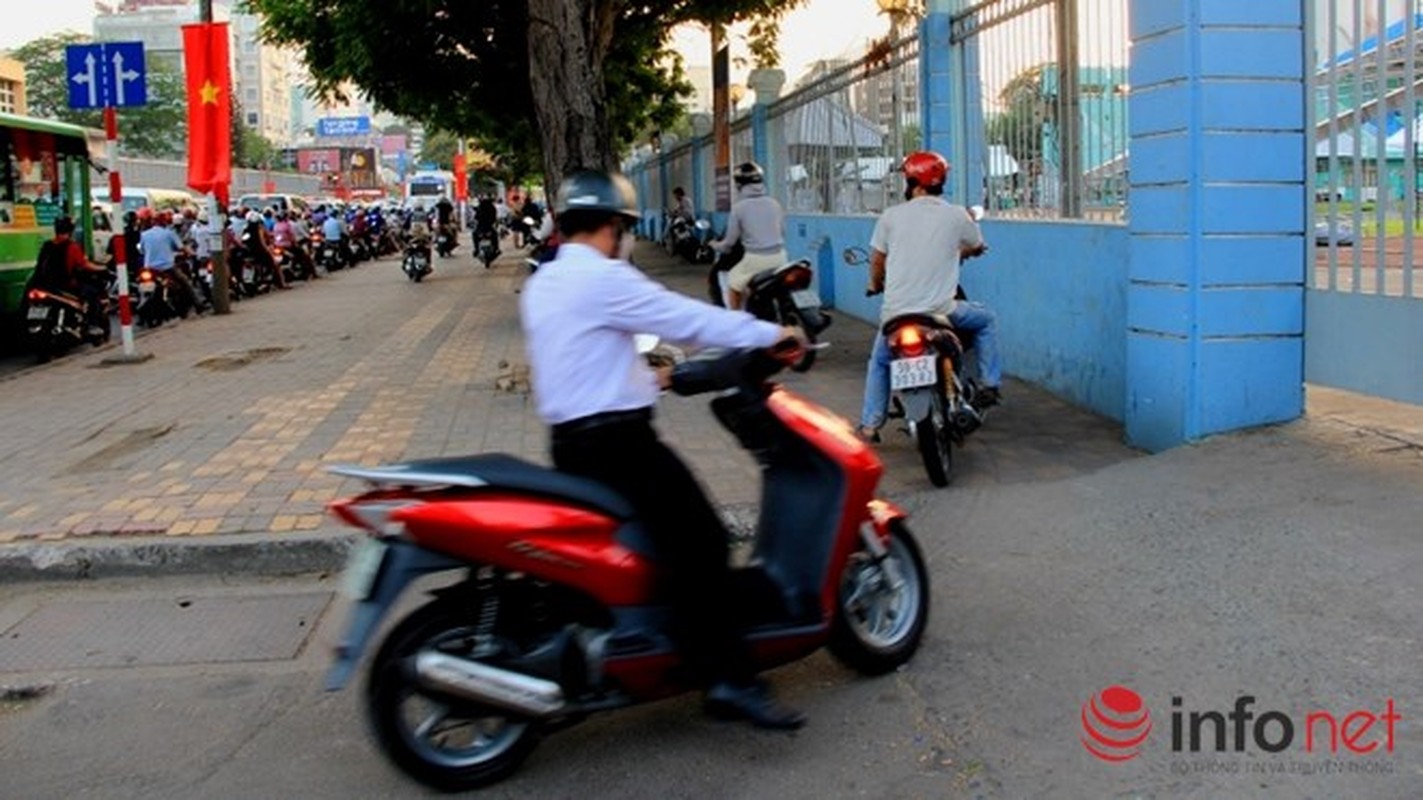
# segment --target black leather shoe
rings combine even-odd
[[[746,720],[760,728],[778,730],[797,730],[805,724],[806,718],[804,714],[777,704],[766,685],[758,680],[744,685],[722,680],[708,690],[704,706],[706,714],[721,720]]]

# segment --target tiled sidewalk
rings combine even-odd
[[[0,543],[80,537],[236,533],[278,534],[327,526],[324,504],[360,486],[324,472],[329,465],[500,450],[544,462],[547,436],[516,373],[524,359],[517,317],[517,292],[525,271],[511,258],[486,271],[459,253],[420,286],[405,281],[394,260],[375,262],[295,290],[238,304],[231,316],[186,321],[143,337],[141,347],[156,356],[144,364],[98,368],[103,353],[80,353],[0,383],[0,417],[5,420],[0,450]],[[1132,457],[1115,426],[1021,384],[1011,384],[1008,404],[961,454],[954,490],[1003,482],[1066,478]],[[695,467],[719,502],[742,505],[757,498],[757,468],[705,411],[703,400],[667,399],[659,412],[661,430]],[[833,343],[810,374],[785,380],[817,401],[850,417],[858,412],[870,327],[840,318],[827,334]],[[885,490],[891,495],[930,489],[907,438],[895,436],[880,449],[886,461]],[[705,268],[676,263],[648,244],[640,246],[639,261],[656,278],[698,297]]]

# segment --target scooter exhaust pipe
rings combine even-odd
[[[538,718],[551,716],[562,710],[566,705],[561,687],[554,682],[456,657],[431,650],[422,650],[415,659],[415,672],[418,682],[424,687],[466,699],[494,706],[526,716]]]

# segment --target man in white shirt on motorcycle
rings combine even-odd
[[[677,643],[700,678],[706,680],[708,712],[746,719],[763,728],[798,728],[805,720],[799,713],[777,706],[764,683],[756,680],[750,657],[726,607],[732,592],[726,529],[689,469],[658,437],[652,425],[653,409],[669,375],[652,371],[637,351],[634,336],[643,332],[676,342],[732,348],[769,348],[792,336],[803,341],[801,333],[683,296],[650,280],[627,261],[633,242],[631,227],[640,218],[635,191],[624,175],[588,171],[572,174],[560,185],[556,207],[561,244],[557,255],[527,280],[520,295],[520,307],[538,414],[552,429],[552,458],[557,469],[601,482],[623,495],[632,505],[674,578],[668,582],[669,599],[678,621]]]
[[[981,303],[956,300],[962,258],[981,254],[986,248],[980,229],[965,207],[949,203],[942,196],[949,169],[948,161],[936,152],[924,151],[907,155],[902,166],[906,181],[906,202],[884,210],[872,235],[869,294],[884,294],[880,324],[905,314],[926,314],[947,320],[955,329],[973,333],[983,385],[974,404],[981,409],[997,404],[1000,398],[1001,368],[997,346],[997,321],[993,311]],[[877,331],[868,365],[859,436],[877,442],[879,428],[884,424],[890,393],[890,352],[883,333]]]

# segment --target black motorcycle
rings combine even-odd
[[[441,258],[449,257],[453,251],[458,246],[458,242],[453,224],[437,225],[435,241],[435,247],[436,251]]]
[[[486,269],[490,268],[500,252],[495,230],[491,228],[478,231],[476,235],[475,248],[478,258],[484,265]]]
[[[73,347],[87,342],[96,345],[106,343],[111,335],[108,324],[104,326],[102,334],[91,332],[87,323],[87,305],[80,296],[66,292],[31,287],[25,293],[23,306],[27,333],[38,363],[45,363]],[[104,316],[107,322],[107,307]]]
[[[431,263],[431,252],[428,244],[412,241],[407,245],[402,263],[402,268],[411,282],[420,283],[432,270]]]
[[[817,356],[816,339],[834,320],[822,308],[818,293],[812,288],[813,271],[808,260],[803,259],[759,272],[749,281],[743,305],[745,311],[760,319],[802,329],[811,345],[791,368],[796,372],[805,372],[813,366]],[[740,243],[711,266],[708,275],[709,298],[715,305],[726,306],[722,282],[725,274],[745,255]]]
[[[880,328],[890,351],[891,416],[903,418],[906,432],[915,442],[931,483],[938,487],[948,486],[953,474],[953,448],[963,446],[966,438],[983,424],[987,409],[980,408],[980,386],[971,373],[968,356],[974,345],[973,334],[957,330],[944,318],[926,314],[903,314],[889,320]],[[862,264],[868,262],[868,254],[859,248],[849,248],[843,255],[848,264]],[[956,289],[956,300],[967,300],[961,286]]]

